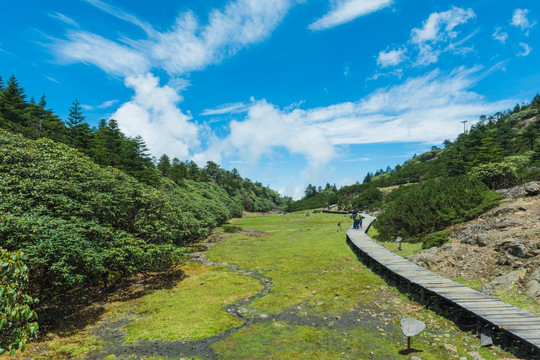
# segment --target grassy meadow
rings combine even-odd
[[[94,305],[95,319],[82,327],[68,323],[62,328],[45,333],[23,353],[19,353],[11,359],[235,359],[408,359],[413,355],[425,360],[434,359],[473,358],[477,353],[487,360],[513,357],[497,347],[480,348],[480,341],[469,332],[464,331],[447,319],[423,308],[403,295],[360,263],[345,242],[345,232],[351,221],[347,216],[306,212],[279,215],[248,214],[229,223],[242,228],[242,232],[228,233],[216,229],[209,240],[212,245],[204,254],[211,264],[188,263],[183,266],[183,276],[169,286],[149,291],[133,291],[133,296],[111,296],[109,301]],[[407,339],[400,330],[400,320],[406,317],[413,317],[426,323],[426,329],[412,340],[412,352],[406,352]],[[339,232],[338,221],[344,230]]]

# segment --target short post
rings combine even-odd
[[[405,336],[407,336],[407,353],[411,352],[411,337],[416,335],[420,333],[421,331],[425,329],[426,325],[422,322],[413,318],[403,318],[400,323],[402,330]]]
[[[400,251],[402,250],[401,245],[402,240],[403,240],[401,236],[398,236],[395,241],[397,244],[398,242],[398,246],[397,250],[401,250]]]

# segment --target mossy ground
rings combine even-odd
[[[485,360],[512,357],[498,348],[479,348],[479,340],[469,333],[461,330],[451,322],[411,301],[360,263],[345,242],[345,232],[338,232],[337,222],[341,222],[344,230],[350,226],[350,220],[342,215],[302,213],[285,215],[250,215],[230,221],[232,225],[241,226],[244,231],[232,234],[221,234],[220,239],[206,254],[209,259],[219,263],[236,264],[245,271],[259,274],[272,283],[268,296],[253,298],[264,288],[259,280],[236,271],[228,266],[209,266],[189,263],[184,269],[186,277],[172,287],[155,291],[134,299],[109,302],[103,305],[105,311],[98,322],[78,331],[67,334],[52,334],[50,338],[30,345],[28,351],[13,358],[54,359],[77,358],[104,359],[193,359],[202,358],[231,359],[407,359],[415,355],[425,360],[459,357],[472,358],[478,352]],[[415,351],[408,354],[399,353],[406,348],[406,339],[401,332],[399,323],[403,317],[412,317],[426,322],[427,328],[411,342]],[[233,302],[240,315],[234,317],[226,310]],[[448,344],[457,347],[454,354],[444,346]]]

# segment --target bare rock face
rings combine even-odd
[[[509,198],[516,198],[529,196],[535,196],[540,194],[540,184],[539,180],[534,182],[530,182],[521,186],[514,187],[514,188],[497,190],[497,192]]]
[[[500,276],[496,278],[487,285],[482,288],[481,291],[488,294],[492,294],[494,290],[504,289],[508,289],[521,280],[525,277],[526,273],[526,269],[522,268],[521,269],[513,271],[505,275]]]
[[[527,283],[527,290],[526,295],[530,297],[535,298],[540,297],[540,282],[539,282],[535,280],[532,280]]]
[[[500,289],[507,289],[517,284],[518,292],[534,298],[540,303],[540,180],[513,188],[498,191],[506,197],[500,206],[489,211],[472,221],[450,227],[452,241],[438,248],[424,250],[407,258],[417,264],[448,278],[481,281],[486,292],[493,293]]]

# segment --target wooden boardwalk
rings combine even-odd
[[[519,343],[533,354],[536,358],[540,359],[540,318],[490,296],[484,294],[452,281],[419,266],[375,243],[364,232],[375,218],[362,213],[364,218],[363,223],[363,229],[355,230],[351,228],[347,232],[347,240],[350,246],[367,265],[378,268],[386,273],[390,278],[406,285],[409,292],[418,291],[422,301],[431,300],[438,304],[448,304],[455,308],[463,315],[476,318],[477,332],[502,334],[503,346],[508,345],[509,340]]]

